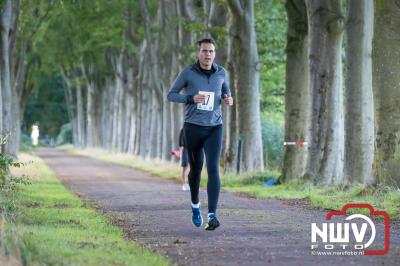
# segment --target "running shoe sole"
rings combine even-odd
[[[210,230],[210,231],[214,230],[220,226],[220,223],[217,218],[214,218],[209,221],[208,222],[205,228],[205,230]]]

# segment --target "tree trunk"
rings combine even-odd
[[[161,142],[158,142],[158,138],[161,139],[161,135],[160,134],[163,129],[158,129],[158,127],[162,127],[162,124],[157,124],[157,118],[161,113],[163,102],[163,98],[162,85],[160,81],[161,74],[159,62],[157,58],[160,53],[160,45],[157,39],[153,35],[151,31],[151,24],[152,20],[149,12],[147,0],[140,0],[140,6],[142,13],[144,17],[144,29],[145,37],[147,44],[147,51],[148,59],[145,63],[149,66],[146,69],[148,73],[148,78],[145,83],[145,90],[152,90],[151,97],[152,106],[151,111],[151,120],[149,130],[150,143],[148,145],[149,152],[146,156],[156,157],[158,148],[154,146],[161,145]],[[162,5],[166,3],[164,3],[160,5],[161,8],[157,11],[162,12]]]
[[[134,116],[133,103],[132,99],[133,89],[133,82],[132,84],[133,73],[132,68],[129,66],[125,66],[125,73],[127,78],[125,86],[126,86],[126,91],[124,100],[125,104],[126,120],[124,121],[125,125],[123,135],[124,135],[123,148],[123,152],[128,154],[129,150],[129,146],[131,139],[131,129],[133,125],[132,124],[132,116]]]
[[[210,14],[209,23],[211,27],[228,28],[227,7],[223,3],[210,2]],[[218,35],[211,31],[211,36],[217,41],[215,62],[223,66],[226,66],[228,58],[228,51],[227,47],[228,41],[228,36],[222,38]],[[229,135],[230,137],[230,117],[229,113],[232,108],[225,105],[222,105],[222,112],[224,125],[223,130],[222,154],[222,158],[226,161],[226,155],[228,151],[230,140]]]
[[[82,89],[80,81],[78,76],[78,78],[76,78],[76,96],[77,116],[77,125],[78,143],[78,147],[82,148],[85,147],[85,120],[84,122],[85,117],[84,113],[83,104]]]
[[[180,69],[184,68],[188,63],[193,61],[192,53],[193,49],[195,34],[193,31],[191,31],[185,27],[181,20],[178,26],[177,36],[179,47],[176,49],[180,52],[176,54],[177,60],[177,64],[175,70],[172,74],[171,82],[169,84],[168,89],[173,80],[176,76]],[[170,132],[170,144],[169,151],[176,149],[179,146],[178,141],[180,129],[183,127],[184,115],[184,104],[179,104],[167,103],[170,107],[170,111],[169,115],[171,122],[170,126],[168,129]],[[177,0],[176,8],[177,6],[177,16],[183,18],[183,22],[193,22],[197,19],[196,12],[197,8],[194,1],[186,0]]]
[[[116,86],[116,78],[110,83],[111,87],[109,88],[113,89],[110,91],[112,95],[112,121],[113,121],[112,128],[111,139],[112,137],[111,144],[111,148],[114,152],[117,148],[117,144],[118,126],[118,119],[119,113],[118,115],[119,107],[119,100],[118,102],[120,92],[119,87]]]
[[[124,128],[125,122],[124,124],[126,114],[125,109],[125,101],[124,103],[125,95],[124,84],[123,61],[124,53],[123,49],[122,49],[117,60],[116,65],[115,88],[117,95],[115,99],[116,107],[115,105],[116,111],[116,121],[117,119],[116,125],[115,148],[118,152],[122,152],[123,134]]]
[[[102,96],[102,122],[103,142],[103,146],[108,150],[112,150],[112,141],[114,122],[114,113],[113,111],[115,91],[113,87],[112,82],[109,78],[107,78],[105,84],[105,88],[104,92]]]
[[[348,181],[366,184],[373,184],[374,180],[372,170],[374,147],[374,117],[372,83],[372,62],[371,58],[372,50],[372,44],[374,8],[373,0],[353,0],[348,2],[349,4],[348,9],[346,59],[347,63],[345,94],[346,101],[345,106],[345,163],[344,174]]]
[[[385,185],[400,185],[400,180],[399,176],[400,168],[400,98],[400,75],[398,74],[400,70],[400,33],[399,29],[400,25],[400,6],[399,1],[393,0],[375,0],[375,19],[373,49],[373,81],[375,106],[376,144],[375,160],[374,161],[375,173],[380,184]]]
[[[91,81],[86,84],[87,88],[87,113],[86,111],[87,119],[87,131],[86,146],[89,147],[93,147],[97,146],[96,136],[95,111],[95,99],[94,101],[95,96],[95,92],[94,85]]]
[[[15,54],[14,50],[16,47],[16,42],[18,27],[19,15],[20,7],[19,0],[15,1],[12,1],[12,24],[11,31],[9,36],[10,40],[9,45],[10,43],[10,65],[11,81],[13,101],[12,112],[12,119],[14,123],[13,128],[15,129],[15,133],[12,137],[12,139],[10,142],[10,154],[17,154],[19,150],[20,143],[21,127],[19,103],[19,99],[17,89],[15,85],[15,64],[16,62],[14,54]]]
[[[308,0],[309,11],[310,47],[310,86],[312,98],[310,133],[310,143],[306,175],[308,177],[317,178],[319,182],[327,184],[337,184],[343,182],[344,130],[343,107],[342,75],[341,58],[341,49],[343,30],[343,17],[341,13],[340,0]]]
[[[136,108],[134,102],[135,101],[133,97],[128,98],[131,102],[130,107],[131,105],[130,111],[131,109],[132,114],[130,118],[130,122],[129,139],[128,144],[127,153],[132,154],[134,154],[135,146],[136,133],[137,121]]]
[[[234,104],[229,110],[229,125],[228,123],[229,128],[228,133],[229,131],[229,142],[228,147],[226,151],[225,158],[225,167],[224,172],[233,172],[236,170],[238,159],[238,145],[239,139],[237,117],[237,104]],[[232,42],[231,39],[228,43],[228,64],[227,62],[228,67],[229,77],[232,97],[237,101],[237,90],[236,75],[237,71],[235,63],[233,62],[233,58],[237,58],[239,51],[235,51],[232,46]]]
[[[12,123],[12,127],[14,134],[11,135],[10,140],[9,152],[16,155],[18,153],[20,144],[21,125],[20,114],[20,104],[18,94],[14,87],[12,90],[12,106],[11,111]]]
[[[8,137],[7,143],[3,143],[2,151],[4,151],[15,155],[17,151],[17,141],[18,136],[16,132],[20,130],[18,122],[19,118],[19,112],[15,109],[20,107],[16,99],[17,95],[13,87],[12,66],[12,62],[13,58],[12,53],[14,42],[10,41],[15,37],[16,28],[16,21],[19,11],[19,1],[5,0],[2,6],[1,15],[1,65],[0,63],[1,88],[2,114],[2,123],[0,135]],[[15,106],[16,102],[18,106]]]
[[[147,154],[147,158],[156,158],[157,154],[157,143],[158,145],[157,135],[159,124],[157,124],[158,122],[158,109],[159,107],[157,103],[155,92],[153,89],[151,92],[151,105],[150,110],[151,108],[150,114],[149,114],[151,118],[150,123],[150,134],[148,135],[150,138],[150,142],[148,143],[149,153]],[[151,71],[151,69],[148,70]]]
[[[143,99],[142,97],[143,105],[141,111],[142,112],[141,119],[141,126],[140,131],[141,129],[140,144],[140,154],[142,158],[148,158],[149,156],[150,149],[149,148],[150,144],[151,130],[151,104],[152,100],[151,97],[151,93],[148,89],[144,89],[143,94]]]
[[[310,100],[309,80],[308,47],[308,21],[306,4],[304,0],[286,0],[286,8],[288,16],[288,27],[286,55],[287,53],[286,70],[285,110],[285,141],[309,141],[308,132],[310,116],[309,104]],[[281,181],[292,179],[302,178],[305,172],[306,162],[306,152],[307,146],[286,146],[284,157]]]
[[[179,37],[182,29],[176,30],[174,21],[177,16],[180,7],[178,1],[173,1],[164,1],[160,2],[159,15],[159,25],[163,30],[159,35],[160,50],[159,49],[162,65],[168,65],[168,68],[165,67],[160,69],[162,79],[161,82],[163,96],[162,99],[166,99],[169,89],[178,70],[178,59],[181,43],[176,41]],[[176,130],[173,126],[173,121],[170,114],[174,104],[165,101],[161,101],[162,109],[161,125],[158,129],[161,134],[161,139],[158,139],[161,148],[159,151],[159,157],[164,160],[170,160],[169,152],[174,149],[172,146],[174,142],[172,138],[173,131]],[[182,125],[178,125],[179,129]]]
[[[135,82],[135,77],[137,74],[135,70],[136,69],[131,69],[128,73],[128,87],[130,92],[130,96],[129,99],[131,102],[130,106],[131,106],[130,110],[127,111],[131,113],[131,119],[130,123],[129,136],[128,153],[134,154],[135,150],[135,144],[137,128],[138,119],[137,106],[138,99],[137,98],[137,93],[138,89]]]
[[[28,46],[25,40],[22,40],[18,53],[18,57],[16,65],[15,79],[13,85],[13,90],[15,95],[14,97],[15,106],[13,103],[14,115],[13,115],[16,119],[17,127],[15,142],[16,146],[15,148],[15,152],[18,152],[20,147],[21,121],[22,122],[25,108],[27,101],[33,87],[26,82],[30,64],[25,63],[26,53],[28,49]]]
[[[152,96],[152,90],[149,85],[149,81],[151,77],[151,68],[147,65],[150,63],[148,60],[144,60],[144,58],[148,58],[148,44],[147,40],[144,40],[143,49],[141,69],[140,74],[140,79],[141,95],[140,102],[141,100],[140,113],[140,124],[139,128],[140,134],[140,139],[138,140],[139,148],[139,155],[143,158],[149,158],[151,137],[152,115],[152,101],[154,100]]]
[[[138,118],[136,129],[135,149],[134,154],[137,155],[142,155],[143,145],[142,136],[145,138],[144,141],[146,140],[146,136],[142,135],[144,127],[144,125],[147,120],[144,111],[143,111],[146,106],[147,102],[145,102],[145,92],[143,88],[143,83],[145,72],[145,55],[147,44],[146,40],[144,40],[141,45],[141,49],[139,61],[139,67],[138,74],[136,80],[137,87],[136,100],[136,108],[137,106],[136,113]]]
[[[239,136],[243,139],[243,157],[242,168],[246,171],[252,172],[257,171],[263,171],[264,167],[261,129],[261,125],[259,99],[259,64],[255,30],[254,25],[254,0],[245,1],[231,0],[227,1],[233,17],[230,28],[233,48],[236,51],[240,51],[240,56],[236,56],[233,60],[237,71],[235,75],[237,79],[237,93],[236,98]]]
[[[98,146],[97,136],[96,117],[95,94],[95,86],[93,81],[89,80],[86,71],[85,67],[82,62],[81,64],[81,68],[86,85],[87,89],[86,116],[87,127],[86,142],[86,146],[89,147],[93,147]],[[89,67],[89,72],[91,72],[91,67]]]
[[[128,71],[128,89],[129,93],[127,99],[127,111],[129,114],[128,120],[129,126],[127,130],[127,141],[126,152],[132,155],[134,151],[136,127],[136,117],[137,117],[136,113],[136,109],[134,96],[135,94],[134,90],[133,75],[133,71],[129,70]]]
[[[3,127],[3,92],[2,82],[3,83],[0,79],[0,153],[2,153],[6,151],[2,149],[5,148],[4,144],[5,145],[4,141],[3,137],[4,139],[3,132],[4,134]],[[0,68],[0,76],[1,74],[1,66]]]
[[[65,98],[67,106],[67,110],[69,119],[71,121],[72,129],[73,144],[76,146],[79,146],[78,128],[77,119],[76,106],[76,102],[74,99],[71,82],[67,72],[63,66],[60,66],[60,71],[64,81],[64,90]]]
[[[14,88],[17,92],[19,101],[19,105],[20,121],[23,121],[24,114],[29,97],[34,87],[33,82],[29,80],[28,75],[30,74],[32,65],[32,60],[26,63],[26,55],[29,49],[27,42],[23,40],[20,48],[18,62],[16,68],[17,68],[15,81],[14,84]]]
[[[184,27],[184,23],[180,20],[178,25],[178,29],[177,33],[178,35],[179,51],[178,55],[179,69],[183,68],[187,63],[187,58],[191,55],[187,52],[194,43],[194,33],[186,28]],[[196,18],[195,14],[196,12],[196,7],[193,5],[195,1],[185,0],[176,0],[177,2],[176,7],[177,5],[177,16],[183,19],[184,22],[193,22]]]

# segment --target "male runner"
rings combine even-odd
[[[207,38],[199,41],[198,60],[197,62],[185,68],[178,76],[171,87],[167,97],[169,101],[181,103],[185,103],[185,122],[184,126],[185,146],[188,151],[190,167],[190,171],[188,176],[191,195],[192,211],[192,223],[197,227],[201,227],[203,220],[201,213],[199,197],[199,189],[201,173],[204,159],[203,150],[205,155],[208,177],[207,189],[208,201],[208,220],[205,230],[214,230],[220,225],[216,213],[220,190],[219,162],[223,136],[221,105],[222,101],[229,106],[233,106],[233,99],[231,96],[227,75],[224,68],[214,63],[215,53],[215,42],[211,39]],[[185,94],[179,93],[185,88]]]

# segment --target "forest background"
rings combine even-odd
[[[183,106],[166,102],[165,96],[173,80],[183,67],[195,61],[196,41],[202,37],[211,36],[217,40],[217,62],[227,68],[236,107],[224,110],[225,126],[222,165],[225,172],[261,172],[267,169],[281,170],[281,182],[292,179],[306,179],[323,185],[360,183],[367,185],[398,185],[399,155],[398,78],[395,74],[399,54],[397,32],[399,7],[397,1],[277,1],[202,0],[194,1],[119,0],[113,1],[18,1],[2,0],[1,88],[1,131],[7,140],[1,145],[4,152],[16,154],[21,142],[27,144],[32,124],[39,124],[43,141],[59,145],[70,141],[78,148],[97,147],[147,158],[170,160],[169,152],[176,149],[179,130],[182,126]],[[307,145],[283,146],[284,141],[306,141]]]

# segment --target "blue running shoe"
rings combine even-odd
[[[206,226],[205,225],[205,230],[214,230],[221,225],[220,224],[220,223],[214,213],[210,213],[209,215],[208,213],[208,222]]]
[[[200,227],[203,223],[203,219],[201,213],[201,209],[199,208],[193,208],[192,206],[192,224],[197,227]]]

